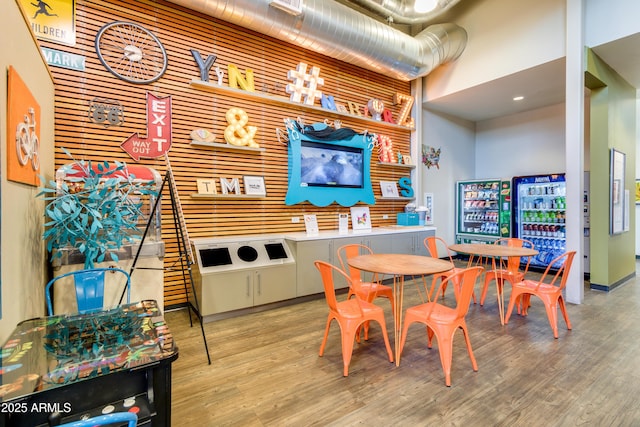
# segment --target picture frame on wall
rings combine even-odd
[[[370,214],[369,207],[351,207],[352,227],[354,231],[370,231],[372,226],[371,225],[371,218]]]
[[[244,176],[243,179],[245,194],[247,195],[266,196],[266,190],[264,178],[263,176]]]
[[[425,225],[433,225],[434,223],[433,211],[434,209],[434,194],[432,193],[424,193],[424,206],[427,210],[426,209],[425,220]]]
[[[380,181],[380,185],[382,197],[388,197],[390,198],[395,197],[395,198],[399,197],[399,194],[396,182],[392,181]]]
[[[611,149],[610,154],[610,201],[610,235],[619,234],[625,232],[625,197],[624,198],[625,184],[626,154],[615,149]]]

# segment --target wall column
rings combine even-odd
[[[575,250],[576,254],[571,269],[566,288],[566,300],[571,303],[580,304],[584,298],[583,235],[584,220],[583,213],[584,171],[584,43],[584,18],[583,0],[567,0],[566,25],[566,131],[566,174],[567,180],[566,203],[566,230],[567,250]]]

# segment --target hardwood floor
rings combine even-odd
[[[533,298],[528,317],[513,314],[507,326],[500,326],[495,295],[495,286],[491,286],[485,305],[472,305],[467,318],[471,342],[479,369],[477,373],[472,370],[461,332],[455,334],[451,386],[446,388],[436,343],[432,349],[427,349],[425,328],[415,325],[411,327],[399,368],[387,360],[379,327],[372,324],[369,340],[355,345],[348,377],[343,377],[340,336],[337,324],[333,322],[324,357],[317,356],[327,316],[325,298],[272,310],[204,324],[212,361],[208,366],[198,323],[190,328],[186,309],[165,314],[179,348],[179,358],[173,365],[172,420],[174,426],[428,426],[577,426],[581,425],[620,426],[640,425],[640,406],[636,403],[640,390],[640,278],[607,293],[585,289],[584,303],[580,305],[567,304],[573,330],[568,331],[561,316],[559,320],[559,339],[554,338],[541,302]],[[404,308],[420,302],[414,286],[406,285]],[[390,341],[394,339],[389,302],[378,298],[377,303],[386,310]],[[481,288],[478,282],[475,289],[478,297]],[[454,299],[448,292],[445,301]]]

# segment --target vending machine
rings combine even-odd
[[[491,243],[501,237],[509,237],[511,224],[511,184],[510,180],[493,179],[460,181],[456,182],[456,243]]]
[[[519,176],[513,178],[513,236],[531,241],[539,252],[530,262],[531,267],[546,268],[552,260],[566,251],[566,229],[565,225],[566,211],[566,183],[564,174],[549,174],[551,175]]]

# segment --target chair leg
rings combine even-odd
[[[558,338],[557,315],[557,304],[553,301],[544,301],[545,309],[547,313],[548,319],[554,335],[554,338]]]
[[[459,328],[462,330],[471,362],[473,370],[477,372],[478,368],[476,360],[474,355],[473,352],[470,340],[468,335],[468,331],[466,326],[466,322]]]
[[[377,322],[380,324],[383,336],[389,359],[390,362],[394,362],[393,353],[391,349],[390,344],[388,337],[388,334],[383,314],[380,319],[377,319]]]
[[[504,321],[505,325],[509,323],[508,322],[512,313],[515,303],[518,298],[524,299],[526,294],[517,292],[518,291],[514,288],[512,291],[509,301],[509,303],[506,314],[505,315]]]
[[[329,315],[327,321],[324,335],[319,352],[319,356],[322,357],[324,352],[327,340],[330,327],[330,324],[333,319],[331,315]]]
[[[566,306],[563,298],[561,294],[558,300],[559,306],[564,318],[568,330],[572,329],[568,314],[566,310]]]
[[[480,295],[480,305],[484,305],[484,300],[487,296],[487,291],[489,288],[489,283],[491,283],[491,277],[488,272],[484,277],[484,285],[482,288],[482,292]]]
[[[348,376],[348,370],[353,350],[354,342],[357,331],[361,328],[362,324],[358,325],[350,325],[342,325],[341,332],[342,353],[343,359],[343,376]]]
[[[452,362],[453,340],[452,333],[449,333],[449,331],[444,331],[434,330],[438,344],[439,354],[441,362],[442,367],[445,375],[445,383],[448,388],[451,384],[451,366]]]
[[[407,334],[408,329],[411,324],[414,323],[414,319],[411,316],[405,315],[405,319],[401,335],[401,339],[400,343],[399,350],[397,357],[399,357],[402,353],[406,340]]]

